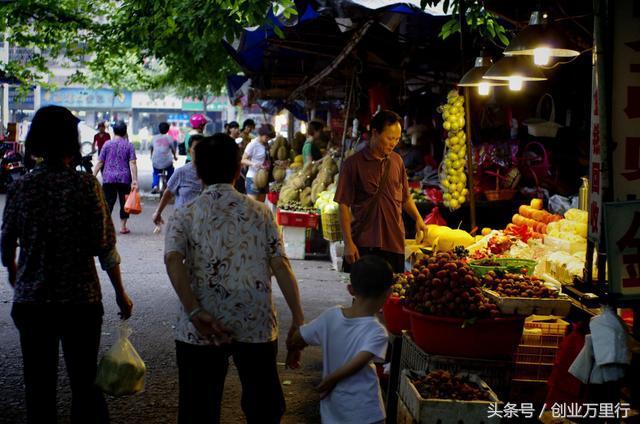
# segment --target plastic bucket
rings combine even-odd
[[[415,343],[428,354],[472,358],[500,359],[513,357],[521,340],[524,326],[524,317],[514,316],[480,319],[463,327],[465,320],[460,318],[441,317],[423,314],[404,308],[410,316],[411,330]]]
[[[385,303],[383,307],[383,314],[387,330],[392,333],[397,335],[401,335],[403,330],[410,330],[410,315],[404,309],[398,297],[394,296],[390,296]]]

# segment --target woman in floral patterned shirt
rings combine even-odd
[[[28,423],[56,423],[56,388],[60,341],[63,350],[72,392],[71,421],[77,423],[103,423],[109,421],[104,397],[94,384],[103,313],[100,285],[93,256],[98,256],[102,267],[108,274],[115,291],[121,317],[126,320],[131,314],[132,303],[123,287],[113,224],[99,183],[92,174],[76,172],[69,164],[79,152],[78,120],[66,108],[48,105],[36,113],[26,140],[26,148],[33,156],[42,158],[43,162],[13,186],[7,196],[2,225],[2,262],[9,272],[9,282],[14,289],[13,320],[19,331],[23,358]],[[20,257],[17,265],[15,259],[18,242],[20,246]]]
[[[240,173],[239,149],[234,140],[224,134],[217,134],[199,142],[195,150],[196,169],[205,186],[203,193],[193,201],[176,210],[168,224],[165,242],[165,258],[168,274],[182,305],[176,327],[176,351],[179,373],[179,424],[204,423],[219,423],[220,408],[229,355],[233,357],[243,386],[242,408],[249,424],[279,424],[285,405],[276,364],[278,328],[275,307],[273,303],[271,276],[272,271],[293,315],[290,337],[304,320],[297,283],[285,254],[282,242],[272,215],[265,205],[237,192],[232,185]],[[291,365],[297,363],[297,352],[291,352],[286,361]]]

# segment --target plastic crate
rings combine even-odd
[[[318,215],[298,212],[287,211],[283,211],[278,208],[277,215],[277,223],[282,226],[294,227],[301,228],[317,228],[318,224]]]
[[[414,419],[421,424],[479,424],[500,423],[500,417],[488,418],[489,407],[493,404],[501,404],[497,395],[491,390],[490,386],[476,375],[471,374],[470,379],[481,387],[489,391],[492,401],[465,401],[449,399],[423,399],[409,378],[411,371],[403,370],[400,377],[399,395]]]
[[[343,239],[342,231],[339,220],[339,213],[323,213],[321,216],[322,231],[322,235],[325,240],[332,242],[338,241],[342,241]]]
[[[551,316],[545,316],[533,315],[525,319],[525,331],[530,330],[539,329],[543,334],[547,334],[564,336],[570,324],[559,317]]]
[[[429,371],[437,369],[445,370],[453,373],[464,372],[472,373],[477,375],[485,381],[501,398],[508,394],[513,373],[514,362],[510,361],[481,359],[475,359],[433,355],[428,354],[418,347],[408,332],[403,332],[402,348],[400,358],[400,365],[399,369],[410,369],[418,371]]]

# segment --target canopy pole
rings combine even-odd
[[[467,162],[468,185],[469,195],[470,218],[471,230],[477,227],[476,216],[476,208],[474,187],[473,174],[472,144],[471,133],[471,125],[470,100],[470,88],[465,86],[464,91],[465,102],[466,130]]]
[[[343,128],[343,132],[341,146],[341,153],[340,157],[343,158],[345,154],[345,145],[346,137],[350,115],[351,106],[354,88],[356,72],[355,67],[352,73],[351,82],[348,95],[347,101],[347,105],[345,113],[345,119]]]

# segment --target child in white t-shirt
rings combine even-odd
[[[391,292],[393,273],[391,266],[383,259],[373,256],[364,256],[352,266],[351,283],[348,287],[349,292],[355,299],[350,307],[335,307],[326,311],[310,323],[301,327],[293,337],[292,346],[302,348],[308,345],[320,345],[323,352],[323,380],[317,388],[322,398],[320,407],[322,424],[369,424],[385,422],[385,412],[380,387],[373,360],[378,359],[384,360],[388,343],[388,335],[386,329],[375,316]]]

